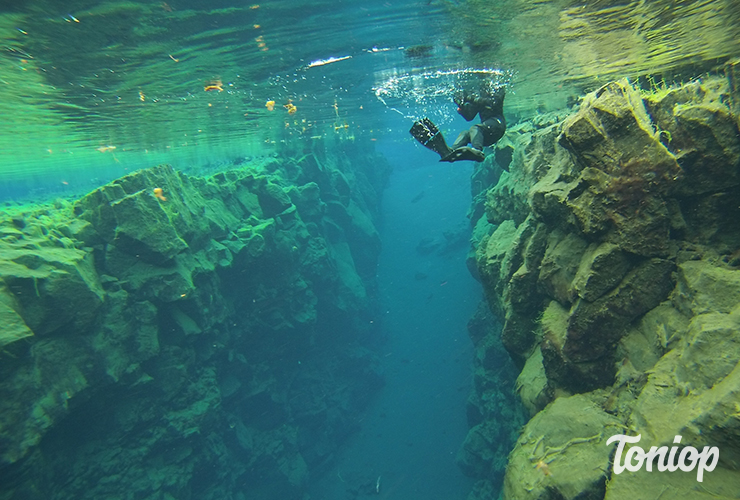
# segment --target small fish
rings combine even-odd
[[[214,81],[207,82],[205,86],[204,87],[204,91],[209,92],[207,91],[212,91],[217,90],[218,92],[222,92],[223,90],[223,84],[221,80],[212,80]]]
[[[77,18],[70,14],[69,14],[63,18],[68,22],[74,22],[78,23],[80,22]]]
[[[112,146],[108,145],[106,146],[102,146],[96,149],[102,153],[115,150],[116,148],[116,146]]]
[[[163,194],[163,189],[158,187],[153,189],[153,195],[157,198],[162,201],[167,201],[167,199]]]

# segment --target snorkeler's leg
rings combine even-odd
[[[451,149],[456,149],[465,146],[470,143],[470,130],[463,130],[458,136],[454,143],[452,144]],[[473,127],[472,126],[471,131]]]
[[[467,146],[471,141],[471,136],[478,130],[476,125],[467,130],[461,132],[452,147],[449,155],[442,157],[441,161],[452,162],[463,160],[483,161],[485,157],[481,149],[475,149]]]
[[[476,125],[470,128],[470,142],[472,147],[477,150],[482,150],[484,146],[484,134],[480,126]]]

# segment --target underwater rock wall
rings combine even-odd
[[[382,343],[376,314],[375,269],[381,244],[375,226],[380,195],[390,171],[384,159],[370,151],[308,153],[299,158],[278,157],[204,178],[187,176],[166,165],[142,170],[107,184],[77,201],[3,216],[0,222],[0,435],[0,499],[118,498],[122,499],[299,498],[312,473],[331,460],[336,447],[357,428],[361,410],[383,383],[375,350]]]
[[[740,154],[738,64],[729,64],[724,75],[702,78],[683,85],[641,91],[625,80],[613,82],[586,96],[570,116],[544,116],[511,128],[496,151],[512,158],[497,182],[475,198],[471,213],[477,215],[469,265],[482,282],[490,311],[502,322],[501,341],[520,370],[516,388],[530,416],[509,456],[503,488],[504,499],[734,498],[740,488],[740,348]],[[641,447],[672,446],[675,435],[682,436],[681,446],[717,446],[720,451],[719,465],[698,484],[695,472],[612,472],[615,445],[605,443],[614,434],[642,435]],[[473,474],[480,479],[469,499],[490,498],[494,468]],[[474,179],[491,166],[488,162],[478,167]]]

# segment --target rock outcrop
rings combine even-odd
[[[531,417],[509,457],[503,491],[505,500],[568,498],[705,498],[668,473],[612,474],[613,446],[607,447],[604,440],[614,434],[642,435],[642,447],[672,445],[675,435],[684,436],[680,446],[716,446],[721,450],[718,468],[705,477],[703,485],[718,498],[733,498],[740,478],[739,360],[740,328],[740,139],[736,64],[729,64],[725,74],[678,86],[642,91],[625,80],[610,83],[585,97],[569,117],[512,127],[502,148],[514,148],[511,163],[494,186],[488,187],[484,212],[474,207],[470,213],[476,214],[472,263],[483,284],[489,308],[503,324],[500,338],[521,372],[516,386]],[[481,480],[469,498],[490,498],[493,469],[471,471]]]
[[[316,153],[297,159],[277,157],[204,178],[184,175],[165,165],[142,170],[105,185],[75,202],[4,215],[0,220],[0,358],[0,498],[127,498],[132,499],[299,498],[314,469],[330,459],[337,446],[354,431],[359,413],[382,382],[375,349],[380,345],[376,309],[374,276],[380,245],[375,226],[379,195],[389,171],[382,159],[369,150],[353,159]]]

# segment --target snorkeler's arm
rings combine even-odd
[[[497,88],[494,92],[492,96],[494,103],[495,106],[503,106],[503,102],[505,97],[505,87],[502,85]]]
[[[464,102],[458,103],[458,107],[457,112],[467,121],[472,121],[478,113],[478,107],[475,101],[467,100]]]

